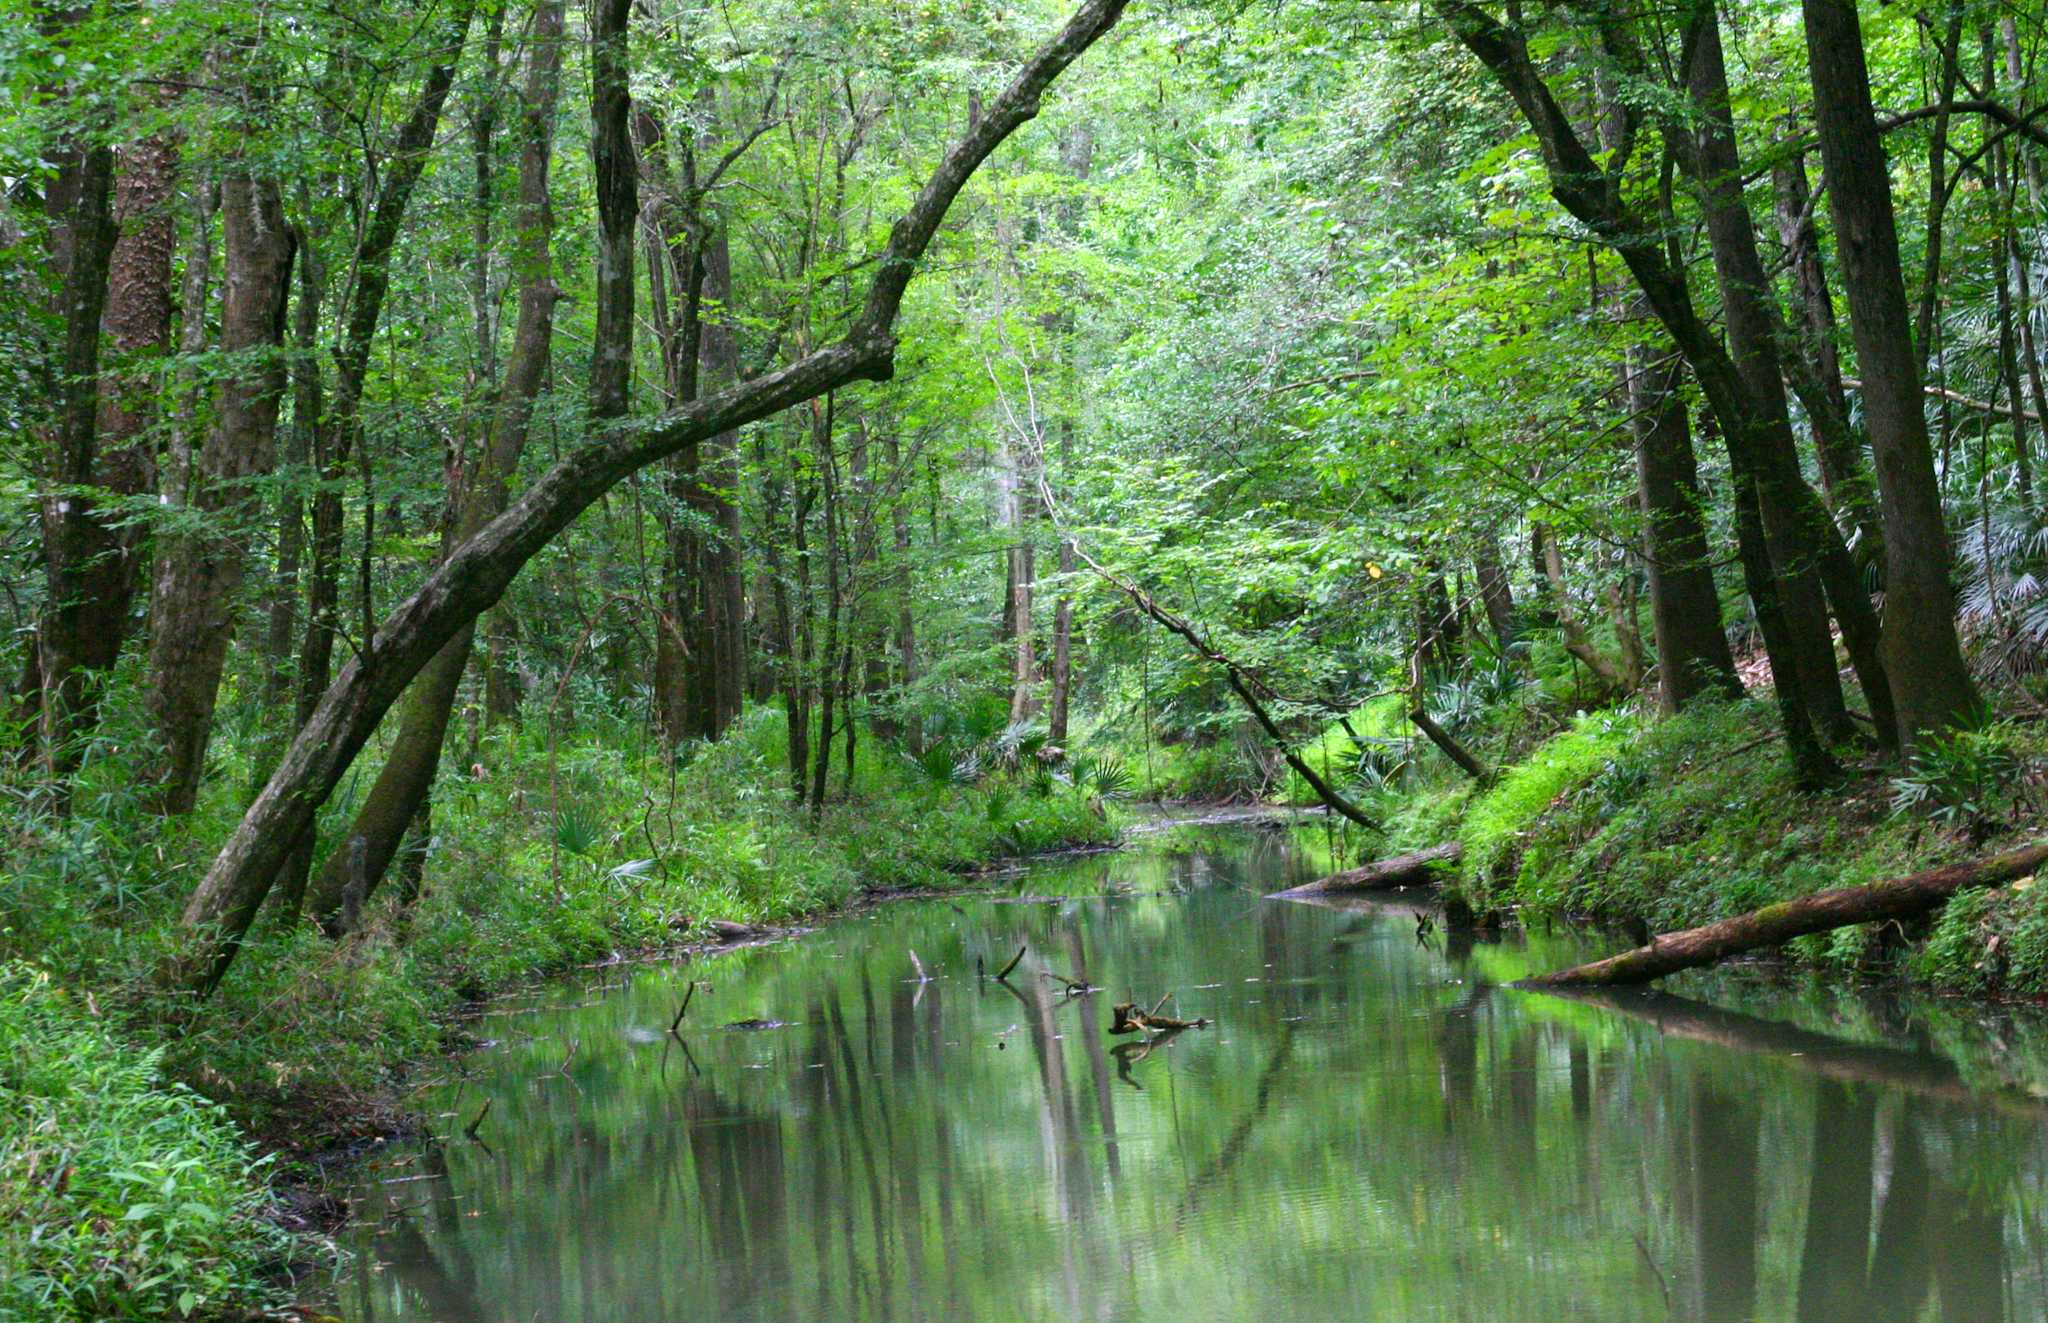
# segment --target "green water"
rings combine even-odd
[[[1033,867],[985,896],[893,903],[801,938],[678,968],[643,967],[510,1003],[475,1026],[488,1043],[427,1097],[444,1142],[395,1151],[364,1174],[340,1309],[348,1320],[1080,1320],[1567,1319],[2030,1320],[2048,1317],[2047,1148],[2042,1105],[2021,1089],[1972,1090],[1946,1059],[1872,1028],[1886,1016],[1747,989],[1756,977],[1712,983],[1713,1003],[1667,995],[1602,1007],[1493,986],[1584,949],[1568,939],[1446,944],[1399,904],[1343,909],[1259,899],[1313,869],[1310,843],[1238,826],[1176,851],[1155,847]],[[1215,1022],[1150,1046],[1106,1035],[1111,1003],[1170,994],[1180,1016]],[[1006,985],[975,976],[1005,964],[1021,942],[1030,952]],[[702,981],[676,1039],[665,1034],[689,979]],[[1100,994],[1068,997],[1046,969],[1102,985]],[[461,1132],[489,1099],[474,1141]]]

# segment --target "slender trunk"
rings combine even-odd
[[[912,608],[913,572],[910,556],[912,545],[909,520],[910,476],[904,464],[899,440],[893,428],[884,434],[894,498],[891,503],[892,537],[896,563],[892,577],[896,607],[895,634],[899,690],[906,692],[918,680],[919,666],[914,616]],[[914,752],[921,751],[923,742],[922,723],[910,719],[906,723],[909,746]]]
[[[1920,372],[1910,333],[1886,161],[1871,105],[1867,71],[1854,0],[1803,0],[1817,119],[1863,388],[1866,422],[1872,441],[1887,542],[1886,602],[1882,644],[1892,687],[1899,741],[1907,746],[1976,712],[1979,702],[1958,645],[1949,573],[1951,558],[1923,409]]]
[[[102,320],[109,304],[109,266],[119,231],[114,204],[114,152],[105,146],[69,151],[48,191],[61,338],[50,363],[51,417],[43,427],[44,487],[40,502],[48,596],[38,627],[42,736],[46,769],[59,782],[77,767],[81,751],[77,740],[91,722],[94,629],[105,625],[95,594],[104,591],[103,576],[119,572],[121,556],[108,527],[97,518],[89,493],[99,475],[97,456]]]
[[[424,169],[467,36],[476,0],[456,0],[439,34],[439,61],[429,69],[418,98],[396,137],[374,204],[352,259],[353,291],[346,311],[342,338],[334,353],[336,368],[334,386],[313,439],[320,483],[314,497],[306,629],[300,654],[297,723],[302,730],[329,684],[339,626],[338,614],[345,517],[342,493],[362,430],[360,411],[372,345],[390,280],[390,260],[409,201]]]
[[[1003,447],[1004,479],[1004,523],[1013,541],[1006,552],[1007,606],[1006,635],[1011,644],[1010,722],[1029,720],[1038,710],[1033,624],[1033,598],[1035,583],[1035,549],[1030,539],[1030,522],[1035,486],[1032,459],[1007,439]]]
[[[541,0],[534,15],[520,125],[519,193],[514,264],[521,282],[514,338],[488,440],[472,472],[461,476],[443,549],[461,545],[503,512],[529,434],[533,408],[548,372],[553,309],[559,295],[551,273],[549,171],[564,19],[562,0]],[[474,622],[462,627],[433,657],[407,691],[391,753],[340,847],[332,852],[310,891],[312,914],[331,935],[339,935],[345,913],[371,898],[406,839],[408,828],[426,808],[474,638]]]
[[[235,623],[237,598],[245,570],[246,523],[256,511],[248,480],[273,468],[276,421],[286,378],[282,344],[294,240],[283,214],[277,182],[238,161],[223,179],[221,205],[224,224],[225,277],[221,316],[221,353],[244,366],[220,385],[215,420],[194,463],[192,508],[206,517],[204,529],[167,538],[159,554],[152,615],[150,708],[166,755],[157,791],[163,810],[177,815],[191,810],[201,780],[219,684]]]
[[[289,735],[289,725],[275,717],[287,707],[292,690],[291,643],[299,626],[300,574],[305,546],[305,502],[300,485],[319,446],[314,438],[319,428],[323,381],[318,352],[320,312],[326,287],[319,236],[303,225],[297,231],[299,266],[293,329],[294,352],[291,361],[292,423],[286,434],[286,483],[278,502],[278,546],[264,649],[264,707],[274,720],[253,760],[252,797],[267,779]],[[292,868],[287,882],[294,894],[287,898],[294,913],[305,882],[305,868]],[[310,224],[313,208],[304,206]]]
[[[1687,413],[1679,388],[1683,366],[1674,355],[1660,372],[1639,362],[1631,362],[1627,398],[1633,423],[1639,494],[1644,516],[1644,547],[1658,668],[1660,708],[1668,714],[1679,710],[1704,692],[1740,698],[1742,690],[1722,625]]]
[[[834,397],[827,395],[824,408],[814,413],[813,437],[823,500],[825,552],[824,640],[818,659],[819,735],[810,799],[814,824],[822,813],[835,734],[834,721],[838,684],[834,672],[838,659],[842,609],[840,504],[833,447]]]
[[[1861,446],[1852,432],[1837,342],[1837,325],[1812,211],[1814,203],[1807,180],[1804,155],[1792,154],[1772,168],[1777,226],[1793,278],[1799,322],[1795,345],[1788,345],[1784,368],[1812,428],[1822,486],[1837,515],[1856,533],[1858,558],[1881,566],[1883,557],[1882,530]]]

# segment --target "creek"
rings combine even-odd
[[[1240,824],[1164,834],[1114,853],[1032,864],[983,893],[886,903],[799,937],[683,964],[622,967],[495,1005],[474,1027],[485,1043],[425,1096],[440,1140],[395,1147],[362,1173],[339,1309],[349,1321],[644,1320],[1457,1320],[1995,1320],[2048,1318],[2048,1104],[2031,1091],[1960,1070],[1914,1008],[1751,971],[1689,978],[1673,991],[1587,1002],[1512,990],[1506,982],[1614,946],[1582,935],[1445,936],[1404,899],[1317,905],[1261,898],[1327,868],[1316,831]],[[1214,1022],[1154,1041],[1106,1034],[1114,1002]],[[993,978],[1023,944],[1027,955],[1005,982]],[[1077,996],[1050,972],[1101,987]]]

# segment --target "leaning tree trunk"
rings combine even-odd
[[[885,380],[894,372],[894,325],[906,288],[952,203],[983,159],[1036,113],[1046,88],[1119,19],[1127,0],[1087,0],[1059,32],[1028,59],[967,135],[947,152],[905,213],[893,225],[861,308],[844,337],[781,367],[658,417],[594,427],[590,441],[566,454],[491,523],[450,552],[414,593],[395,608],[330,688],[193,893],[182,914],[183,946],[162,973],[171,981],[203,994],[218,985],[283,861],[393,703],[439,649],[497,601],[522,567],[591,504],[629,475],[696,442],[775,414],[856,380]]]
[[[559,294],[552,277],[550,251],[549,163],[558,85],[564,16],[561,0],[544,0],[536,9],[529,45],[529,62],[520,127],[519,193],[514,264],[521,281],[517,320],[490,436],[475,471],[463,477],[445,546],[460,545],[503,512],[529,433],[534,404],[546,375],[550,354],[553,309]],[[310,913],[330,935],[339,935],[344,916],[358,912],[374,893],[405,841],[408,828],[426,807],[458,693],[472,651],[475,625],[471,620],[439,650],[407,691],[391,753],[340,847],[332,851],[310,890]]]
[[[1789,752],[1802,785],[1819,785],[1832,770],[1832,761],[1813,733],[1793,658],[1797,653],[1778,599],[1776,575],[1767,550],[1755,541],[1763,532],[1755,501],[1762,470],[1750,440],[1754,406],[1719,336],[1696,313],[1684,272],[1675,266],[1658,239],[1662,229],[1624,204],[1617,183],[1594,161],[1533,62],[1524,36],[1466,0],[1432,0],[1432,5],[1470,52],[1489,68],[1515,102],[1541,146],[1553,197],[1622,258],[1649,306],[1691,366],[1726,443],[1736,490],[1738,541],[1745,578],[1772,663]]]
[[[1886,536],[1886,602],[1882,637],[1885,663],[1892,680],[1896,725],[1900,744],[1909,746],[1927,732],[1941,730],[1977,711],[1978,698],[1957,642],[1950,574],[1951,557],[1923,409],[1920,375],[1909,324],[1886,159],[1873,112],[1855,0],[1803,0],[1818,127],[1863,388],[1865,421],[1871,437]]]
[[[159,554],[152,615],[149,702],[167,758],[157,786],[162,809],[175,814],[191,810],[202,775],[217,694],[235,624],[236,600],[244,576],[247,525],[260,507],[248,490],[249,478],[269,471],[274,463],[274,434],[286,375],[282,344],[294,238],[284,219],[277,181],[239,162],[223,178],[221,203],[225,259],[220,344],[223,357],[240,366],[220,386],[216,418],[194,462],[192,508],[205,517],[205,527],[167,538]]]
[[[1758,489],[1767,536],[1784,591],[1780,594],[1809,711],[1824,737],[1837,742],[1852,735],[1826,616],[1827,601],[1832,601],[1867,694],[1881,707],[1888,699],[1877,644],[1877,623],[1855,571],[1826,582],[1823,541],[1840,536],[1801,476],[1779,354],[1769,281],[1759,257],[1754,227],[1742,193],[1742,171],[1732,119],[1716,0],[1695,0],[1687,35],[1691,58],[1685,76],[1697,119],[1690,157],[1701,186],[1703,208],[1722,303],[1730,356],[1752,405],[1745,435],[1758,464]]]

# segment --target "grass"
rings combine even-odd
[[[1763,703],[1704,704],[1661,722],[1618,713],[1590,713],[1504,770],[1491,788],[1461,796],[1436,784],[1410,791],[1385,809],[1398,826],[1388,844],[1406,849],[1456,836],[1466,848],[1453,892],[1476,912],[1495,916],[1552,914],[1642,922],[1658,932],[1690,927],[1829,887],[1871,882],[1982,854],[2038,833],[2038,809],[2024,787],[2048,765],[2048,738],[2038,731],[2002,726],[1962,741],[1978,755],[1961,767],[1953,750],[1905,769],[1874,762],[1852,769],[1843,784],[1822,797],[1802,795],[1793,784],[1771,710]],[[1816,966],[1901,977],[1941,990],[2019,997],[2048,997],[2048,898],[2026,879],[2011,887],[1965,893],[1933,918],[1914,925],[1863,925],[1799,940],[1791,952]]]
[[[207,1318],[282,1300],[279,1272],[299,1246],[269,1216],[265,1162],[254,1156],[222,1109],[183,1087],[158,1082],[158,1052],[139,1050],[111,1032],[103,1020],[56,988],[47,973],[19,963],[0,964],[0,1321]]]

